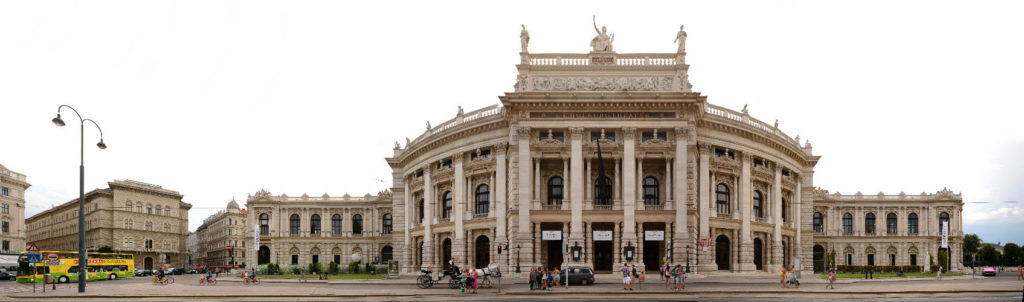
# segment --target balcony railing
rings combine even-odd
[[[609,204],[608,205],[600,204],[596,204],[592,206],[594,210],[612,210],[613,206]]]
[[[767,217],[755,217],[755,221],[758,222],[763,223],[767,223]]]
[[[546,205],[542,205],[542,210],[549,211],[557,210],[561,210],[562,209],[562,205],[560,204],[544,204]]]
[[[665,205],[661,204],[657,205],[644,205],[644,206],[643,210],[648,211],[660,211],[665,209]]]
[[[473,214],[473,218],[483,218],[488,217],[488,213],[484,212],[486,213],[475,213]]]

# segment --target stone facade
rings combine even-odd
[[[420,268],[446,266],[450,257],[458,264],[478,267],[499,265],[508,271],[532,266],[585,265],[609,272],[629,263],[655,270],[661,259],[688,266],[699,272],[777,272],[781,266],[799,264],[798,270],[809,272],[814,268],[814,246],[851,246],[861,255],[870,247],[881,253],[896,247],[902,263],[911,247],[923,254],[936,250],[938,242],[934,232],[913,236],[914,245],[899,237],[824,235],[814,233],[813,214],[819,207],[854,208],[859,215],[873,206],[879,214],[891,209],[903,217],[917,208],[931,226],[941,212],[950,214],[953,234],[960,234],[962,199],[944,190],[939,198],[903,199],[884,197],[850,206],[816,194],[813,173],[820,156],[813,154],[811,144],[785,134],[777,126],[752,118],[745,107],[739,112],[708,103],[706,96],[692,90],[682,45],[677,53],[619,54],[609,50],[575,54],[538,54],[522,52],[514,91],[499,97],[501,104],[465,113],[460,107],[455,118],[432,127],[403,146],[397,142],[388,163],[393,171],[394,244],[403,273],[417,272]],[[499,263],[496,243],[508,246]],[[572,247],[572,256],[562,254],[562,244]],[[956,251],[959,241],[950,240]]]
[[[108,182],[109,188],[92,190],[85,195],[86,223],[86,250],[96,250],[103,246],[109,246],[118,252],[133,253],[138,268],[152,269],[160,265],[178,267],[182,266],[184,259],[190,204],[182,202],[182,195],[176,191],[165,189],[159,186],[131,180]],[[27,218],[26,223],[28,227],[28,241],[36,243],[43,250],[78,251],[78,200],[77,198]]]
[[[212,215],[205,219],[203,223],[197,230],[197,237],[198,244],[203,246],[203,255],[196,264],[200,266],[211,266],[220,267],[244,265],[246,256],[246,230],[252,228],[248,228],[246,210],[240,209],[238,204],[233,200],[228,203],[226,209]],[[203,238],[200,242],[198,238]]]
[[[245,262],[259,264],[276,263],[281,265],[319,263],[326,264],[334,262],[344,265],[354,261],[366,262],[389,261],[396,252],[392,248],[392,193],[384,190],[375,196],[368,194],[362,197],[352,197],[347,194],[341,197],[333,197],[326,194],[318,197],[312,197],[304,194],[300,197],[290,197],[284,194],[273,196],[264,189],[247,197],[248,214],[246,218],[252,226],[246,229],[247,242],[254,242],[256,227],[260,230],[259,243],[243,246],[247,250]]]
[[[2,224],[2,229],[0,229],[0,253],[7,254],[16,254],[26,250],[25,211],[25,192],[30,186],[25,175],[12,171],[0,164],[0,224]]]

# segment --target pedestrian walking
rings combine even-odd
[[[557,266],[553,271],[554,279],[553,283],[556,288],[560,286],[560,276],[561,278],[560,270]]]
[[[661,270],[662,272],[662,276],[661,276],[665,281],[665,289],[668,290],[671,282],[672,282],[673,278],[673,273],[674,267],[669,266],[669,264],[665,264]]]
[[[673,269],[672,267],[672,277],[674,284],[674,290],[681,290],[682,288],[684,270],[683,270],[682,266],[677,264]]]
[[[536,269],[531,267],[530,270],[528,277],[529,275],[529,288],[531,291],[535,289],[536,279],[536,275],[535,277],[536,271]]]
[[[473,294],[477,294],[477,286],[478,274],[476,269],[473,269],[471,273],[472,285],[473,290]]]
[[[836,278],[836,274],[834,270],[830,270],[828,278],[828,285],[827,283],[826,289],[834,289],[834,283]]]
[[[937,278],[938,280],[942,280],[942,275],[943,267],[940,265],[937,270]]]
[[[543,290],[544,288],[543,284],[544,276],[544,271],[542,267],[538,267],[537,269],[536,280],[537,289]]]
[[[780,272],[780,282],[782,286],[782,288],[788,288],[786,277],[786,275],[787,269],[785,265],[782,265],[782,269]]]
[[[464,269],[459,273],[458,277],[460,281],[460,291],[461,293],[465,293],[467,285],[468,274],[467,273],[468,271]]]
[[[307,282],[306,275],[306,268],[302,267],[304,268],[300,268],[300,282]]]
[[[628,265],[624,264],[620,271],[621,272],[624,290],[632,290],[631,283],[629,267]]]
[[[635,264],[631,266],[631,282],[632,280],[631,287],[632,289],[632,284],[638,282],[639,276],[636,269]]]
[[[1024,266],[1020,265],[1018,267],[1018,276],[1017,274],[1018,280],[1020,280],[1024,279]]]
[[[795,288],[799,288],[800,283],[799,282],[796,276],[797,276],[794,266],[791,265],[789,274],[790,274],[789,278],[791,278],[789,280],[791,284],[794,284]]]

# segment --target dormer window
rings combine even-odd
[[[548,139],[553,139],[562,142],[564,142],[564,133],[560,131],[552,131],[550,128],[546,133],[542,132],[540,134],[538,139],[542,141]]]

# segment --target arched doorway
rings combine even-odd
[[[756,270],[763,270],[763,244],[761,238],[754,238],[754,258],[753,260]]]
[[[824,248],[820,245],[815,245],[813,248],[813,268],[814,272],[820,273],[825,271],[825,252]]]
[[[146,257],[144,260],[144,268],[147,270],[153,270],[153,258],[151,257]]]
[[[446,238],[443,242],[441,250],[441,259],[443,263],[443,268],[447,270],[449,267],[449,261],[452,257],[451,256],[452,246],[452,242],[451,238]]]
[[[391,246],[384,246],[381,250],[381,259],[382,263],[384,262],[391,261],[393,258],[393,250]]]
[[[474,268],[486,268],[490,261],[490,254],[489,256],[490,248],[490,243],[489,239],[485,236],[481,235],[475,241],[475,259]]]
[[[258,254],[258,264],[266,264],[270,262],[270,251],[268,247],[264,245],[262,247],[261,245]]]
[[[721,235],[716,238],[715,249],[715,260],[717,264],[719,270],[730,270],[730,242],[729,238],[724,235]]]

